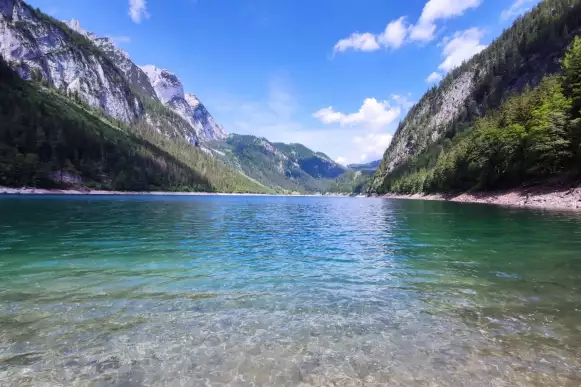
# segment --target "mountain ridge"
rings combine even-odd
[[[580,27],[578,20],[581,10],[581,2],[577,0],[545,0],[517,20],[484,50],[452,71],[435,87],[431,88],[409,112],[396,131],[371,184],[371,192],[379,191],[387,180],[394,178],[407,169],[425,167],[434,154],[438,154],[443,148],[442,142],[447,138],[452,138],[466,129],[480,117],[484,116],[489,110],[497,108],[509,96],[539,83],[544,75],[559,71],[559,60],[566,47]]]
[[[30,6],[23,0],[0,0],[0,53],[23,79],[43,83],[58,90],[74,101],[118,122],[118,126],[126,126],[141,133],[148,133],[151,129],[173,141],[179,142],[183,140],[221,161],[226,165],[275,190],[307,192],[325,191],[330,181],[347,170],[333,161],[325,153],[312,151],[301,144],[274,144],[254,136],[227,135],[223,127],[219,125],[195,94],[186,93],[179,77],[168,70],[152,65],[138,66],[131,59],[128,53],[116,46],[110,38],[98,36],[84,29],[78,20],[59,21]],[[56,69],[65,68],[64,75]],[[244,150],[243,142],[251,148]],[[305,157],[297,156],[292,152],[306,155]]]

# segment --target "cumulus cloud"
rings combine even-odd
[[[500,17],[501,21],[507,21],[517,17],[523,14],[532,8],[533,5],[537,4],[541,0],[515,0],[510,7],[502,11]]]
[[[334,52],[343,52],[349,50],[349,49],[357,51],[374,51],[379,49],[380,47],[375,35],[370,33],[363,33],[355,32],[348,37],[337,42],[334,48]]]
[[[478,28],[471,28],[463,31],[456,32],[451,38],[447,38],[442,42],[444,46],[442,54],[445,59],[437,68],[445,73],[460,65],[464,62],[480,52],[487,47],[483,43],[482,45],[481,40],[484,35],[484,31]]]
[[[385,102],[374,98],[366,98],[357,110],[350,112],[343,112],[332,107],[321,109],[307,117],[302,114],[305,107],[300,104],[301,98],[294,89],[289,76],[279,75],[270,78],[262,98],[250,100],[244,97],[230,94],[214,94],[203,96],[205,104],[212,107],[212,114],[230,133],[249,134],[266,138],[273,142],[300,143],[316,151],[322,151],[338,162],[345,165],[352,163],[366,162],[376,160],[382,157],[398,122],[413,103],[410,94],[393,94]]]
[[[440,73],[436,72],[432,72],[426,79],[426,83],[431,84],[437,83],[442,79],[442,75]]]
[[[436,28],[436,21],[448,19],[460,16],[467,10],[478,7],[481,4],[482,0],[430,0],[425,4],[418,22],[411,28],[410,37],[412,40],[429,41],[433,39]]]
[[[356,145],[360,152],[364,152],[360,157],[360,161],[364,161],[368,160],[370,154],[372,159],[377,159],[381,157],[385,151],[389,146],[393,137],[393,134],[383,133],[369,133],[363,136],[358,136],[354,137],[353,141],[355,145]]]
[[[314,113],[313,116],[325,124],[338,124],[342,126],[353,125],[360,125],[374,129],[381,129],[386,127],[399,117],[401,113],[401,106],[397,105],[393,106],[387,101],[379,101],[374,98],[366,98],[358,112],[350,113],[344,113],[335,111],[332,107],[323,108]]]
[[[386,27],[383,33],[379,34],[377,37],[377,41],[382,45],[386,47],[393,48],[397,48],[401,47],[404,43],[407,35],[408,28],[406,24],[405,17],[400,17],[400,18],[389,23]]]
[[[150,16],[147,9],[147,0],[129,0],[129,15],[133,22],[138,23],[145,19],[148,19]]]
[[[410,26],[406,21],[406,17],[403,16],[388,23],[384,31],[376,34],[369,32],[362,33],[358,32],[353,33],[348,37],[337,42],[334,47],[334,52],[343,52],[349,50],[370,52],[378,50],[383,47],[395,49],[399,48],[409,41],[421,41],[426,42],[434,39],[437,26],[436,22],[440,20],[444,20],[460,16],[469,9],[476,8],[481,4],[482,0],[429,0],[425,5],[419,18],[416,24]],[[517,2],[528,1],[533,0],[517,0]]]
[[[334,47],[334,52],[343,52],[349,50],[369,52],[378,50],[383,47],[396,49],[402,46],[406,40],[408,28],[404,16],[389,23],[383,32],[376,34],[368,32],[364,33],[355,32],[348,37],[337,42]]]
[[[357,112],[349,113],[344,113],[336,110],[332,107],[323,108],[313,113],[313,117],[317,119],[326,125],[337,125],[341,127],[348,127],[353,130],[345,134],[348,140],[348,151],[341,154],[341,160],[350,163],[369,161],[381,158],[391,141],[394,125],[414,103],[407,95],[392,94],[389,100],[378,100],[374,98],[366,98]]]

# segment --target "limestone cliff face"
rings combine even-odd
[[[129,124],[144,122],[167,136],[184,138],[193,144],[198,144],[200,140],[224,140],[226,136],[223,127],[217,123],[199,99],[192,94],[185,94],[181,82],[177,76],[166,70],[161,70],[154,66],[137,66],[125,51],[121,50],[108,37],[100,37],[82,28],[80,22],[76,20],[61,22],[41,13],[21,0],[0,0],[0,53],[22,78],[29,80],[35,77],[40,77],[54,87],[70,95],[76,95],[90,106],[101,109],[105,114]]]
[[[413,107],[398,129],[389,147],[386,152],[378,170],[379,177],[382,177],[394,170],[397,166],[405,162],[409,157],[422,151],[430,144],[440,139],[451,123],[455,121],[465,109],[466,104],[474,90],[475,82],[474,76],[476,68],[470,68],[436,90],[428,92],[417,105]]]
[[[38,12],[21,0],[0,0],[0,53],[18,72],[24,79],[29,79],[38,73],[53,86],[70,94],[76,94],[89,105],[100,108],[111,117],[127,122],[131,122],[137,119],[141,112],[139,101],[131,91],[124,79],[124,75],[114,63],[97,49],[87,37],[71,29],[64,23],[59,22]]]
[[[147,76],[157,96],[162,103],[178,114],[186,121],[190,124],[196,136],[202,140],[223,140],[227,137],[223,127],[217,124],[212,116],[196,96],[192,94],[185,94],[183,85],[180,79],[174,74],[166,69],[160,69],[153,65],[147,65],[140,68]]]

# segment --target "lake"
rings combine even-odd
[[[581,214],[512,209],[483,205],[407,200],[304,197],[21,196],[0,198],[0,386],[9,386],[431,386],[578,386],[581,382]]]

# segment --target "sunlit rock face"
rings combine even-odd
[[[124,78],[123,72],[105,55],[92,44],[94,35],[82,30],[78,22],[71,21],[72,29],[65,23],[59,22],[38,12],[20,0],[0,0],[0,53],[18,72],[25,79],[31,79],[36,73],[56,88],[70,94],[74,94],[91,106],[100,108],[111,117],[126,122],[135,121],[140,114],[141,107]]]
[[[216,123],[213,117],[195,95],[191,94],[185,94],[182,82],[176,75],[165,69],[160,69],[153,65],[148,65],[140,67],[147,76],[159,100],[178,114],[191,125],[199,138],[207,140],[222,140],[226,138],[224,128]]]

